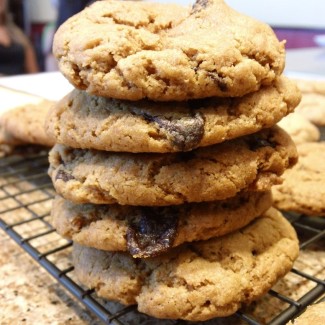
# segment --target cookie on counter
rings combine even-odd
[[[11,134],[0,124],[0,158],[6,156],[10,154],[14,151],[15,147],[21,145],[26,144],[22,141],[17,139]]]
[[[301,103],[297,106],[295,111],[302,115],[310,121],[316,125],[321,126],[325,126],[325,95],[314,93],[302,93]]]
[[[287,325],[316,325],[325,324],[325,302],[321,302],[308,306],[307,309],[302,314],[293,321],[288,323]]]
[[[54,37],[53,52],[58,61],[60,71],[77,88],[86,90],[92,94],[106,97],[131,100],[149,99],[163,101],[182,101],[190,99],[217,96],[227,97],[241,96],[259,89],[261,85],[269,85],[283,72],[285,61],[285,53],[284,42],[279,41],[270,26],[232,10],[223,0],[198,0],[191,8],[176,5],[134,1],[99,1],[69,19],[59,28]]]
[[[284,77],[276,78],[274,85],[263,87],[258,91],[239,98],[214,98],[195,100],[184,102],[155,102],[144,100],[136,102],[117,100],[89,95],[86,91],[74,90],[54,106],[49,115],[46,124],[47,133],[59,143],[76,148],[87,148],[110,151],[143,152],[168,152],[187,151],[199,147],[211,145],[256,132],[263,128],[271,127],[286,115],[293,111],[300,101],[300,93],[293,82]]]
[[[325,95],[325,80],[305,79],[294,79],[294,80],[301,92],[306,93],[315,93],[323,95]]]
[[[139,311],[158,318],[184,319],[191,321],[201,321],[220,316],[227,316],[236,312],[241,306],[257,299],[268,291],[278,279],[284,276],[291,269],[299,251],[298,241],[294,229],[286,219],[276,209],[272,208],[244,228],[227,235],[218,238],[181,245],[160,256],[146,259],[134,259],[128,253],[109,252],[86,247],[74,243],[73,258],[76,275],[80,282],[90,288],[94,288],[99,296],[128,305],[137,303]]]
[[[272,198],[270,192],[243,192],[234,197],[227,200],[210,202],[188,204],[164,207],[137,207],[114,205],[75,204],[58,196],[54,200],[51,214],[52,224],[59,234],[81,245],[109,251],[127,251],[134,257],[144,258],[158,255],[185,242],[203,240],[223,235],[243,227],[266,211],[272,204]]]
[[[295,82],[300,90],[302,94],[302,99],[296,110],[298,112],[306,117],[310,121],[315,124],[319,126],[325,126],[325,80],[301,79],[294,79]]]
[[[297,164],[291,169],[286,170],[282,176],[284,180],[282,184],[273,187],[272,190],[274,201],[274,206],[282,210],[295,212],[313,216],[325,216],[325,142],[319,142],[317,143],[306,143],[298,146],[299,159]]]
[[[6,133],[19,144],[36,144],[50,147],[54,145],[55,139],[46,134],[44,124],[50,109],[55,102],[44,99],[37,103],[31,103],[14,108],[4,113],[0,118],[0,124],[4,133]]]
[[[277,123],[278,125],[288,133],[294,141],[296,145],[308,142],[316,142],[320,140],[320,132],[318,128],[305,117],[299,113],[295,112],[285,117]]]
[[[239,192],[244,189],[255,191],[267,191],[272,185],[281,183],[280,175],[288,168],[295,164],[297,159],[296,147],[288,134],[276,126],[247,136],[242,137],[212,146],[200,148],[189,152],[161,154],[153,153],[118,153],[92,150],[76,149],[62,145],[55,145],[49,155],[50,166],[49,173],[57,193],[67,199],[77,203],[111,204],[153,206],[177,205],[188,202],[198,202],[220,200],[235,196]]]

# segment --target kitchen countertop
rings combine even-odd
[[[81,325],[85,324],[98,325],[103,324],[88,312],[85,308],[69,295],[65,289],[61,286],[21,248],[0,229],[0,244],[1,248],[0,261],[0,324],[4,325],[23,324],[41,324],[74,325]]]
[[[25,324],[43,324],[100,325],[99,321],[87,311],[85,307],[76,301],[59,283],[0,228],[0,245],[1,249],[0,260],[0,325]],[[35,172],[29,172],[27,167],[27,174],[20,173],[18,177],[9,175],[12,168],[19,170],[29,164],[22,156],[19,160],[23,162],[18,167],[16,158],[8,158],[0,159],[1,166],[0,177],[0,216],[3,224],[16,224],[21,221],[31,219],[34,215],[43,216],[42,222],[38,220],[18,225],[12,229],[24,238],[28,238],[36,234],[45,233],[48,229],[49,213],[52,203],[51,198],[54,192],[50,187],[45,190],[34,190],[42,184],[40,179],[27,177],[35,174]],[[28,243],[40,252],[45,252],[68,242],[54,232],[38,238],[31,239]],[[52,256],[51,261],[56,264],[60,263],[62,268],[70,267],[69,248]],[[41,167],[47,153],[43,152],[44,159],[37,165],[35,160],[29,163],[36,169],[36,174],[46,170],[46,166]],[[5,161],[9,167],[4,167]]]

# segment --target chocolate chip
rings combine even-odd
[[[60,179],[64,181],[65,182],[69,182],[67,181],[72,180],[76,178],[72,175],[68,173],[63,170],[59,170],[56,175],[55,179],[57,180]]]
[[[262,138],[257,136],[253,136],[249,141],[249,146],[250,150],[255,151],[256,151],[260,148],[269,146],[270,147],[275,148],[277,144],[268,140]]]
[[[219,76],[216,72],[212,72],[208,71],[207,74],[214,82],[218,87],[220,90],[224,92],[227,91],[228,87],[223,78]]]
[[[192,14],[196,13],[207,7],[210,1],[208,0],[198,0],[193,4],[192,8],[191,13]]]
[[[204,120],[200,113],[196,113],[192,115],[184,116],[178,118],[174,118],[168,119],[164,117],[160,116],[152,116],[146,113],[147,114],[142,114],[147,121],[156,123],[159,127],[162,132],[166,132],[168,137],[170,137],[173,145],[180,151],[187,151],[196,148],[199,144],[203,136],[204,132]]]
[[[169,207],[156,209],[154,208],[141,208],[140,217],[133,220],[129,225],[127,232],[127,246],[129,251],[133,257],[141,258],[152,257],[156,256],[166,251],[173,246],[173,243],[176,236],[178,223],[178,214],[175,208]]]

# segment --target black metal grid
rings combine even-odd
[[[112,309],[110,303],[97,298],[93,291],[82,288],[73,278],[73,267],[67,261],[72,243],[59,237],[49,223],[49,219],[51,202],[55,193],[47,173],[48,164],[47,159],[47,150],[29,154],[19,154],[0,159],[0,227],[19,245],[43,267],[76,298],[80,301],[103,322],[109,324],[128,324],[124,317],[137,312],[135,306],[114,308]],[[297,300],[293,299],[273,289],[266,295],[286,305],[283,310],[272,315],[270,320],[264,322],[250,315],[250,310],[240,311],[233,316],[237,320],[231,324],[238,324],[240,320],[245,323],[253,325],[267,324],[272,325],[285,324],[298,315],[309,305],[316,302],[320,297],[325,296],[325,282],[323,276],[318,277],[295,268],[290,272],[313,286]],[[318,249],[325,251],[325,218],[311,218],[292,214],[286,216],[298,232],[302,250],[316,245]],[[162,324],[187,324],[183,321],[163,321]],[[217,320],[210,320],[205,324],[217,324]],[[147,323],[150,318],[144,315],[140,315]],[[158,320],[152,319],[152,323],[159,324]],[[60,258],[52,258],[58,254]],[[58,237],[53,239],[53,235]]]

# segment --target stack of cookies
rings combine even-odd
[[[54,50],[61,71],[76,88],[58,103],[49,114],[46,125],[47,132],[57,143],[50,153],[50,175],[58,195],[52,209],[53,224],[59,233],[75,242],[73,254],[76,274],[80,281],[103,297],[127,304],[137,304],[140,311],[159,318],[182,319],[195,321],[230,315],[244,304],[253,301],[268,291],[277,280],[288,272],[298,254],[298,242],[293,228],[272,205],[270,187],[281,182],[281,174],[296,163],[297,155],[295,146],[289,136],[275,124],[295,109],[301,97],[295,85],[282,75],[285,59],[284,44],[279,42],[268,26],[233,11],[221,0],[197,1],[191,9],[175,5],[141,2],[99,1],[64,23],[55,35]]]

